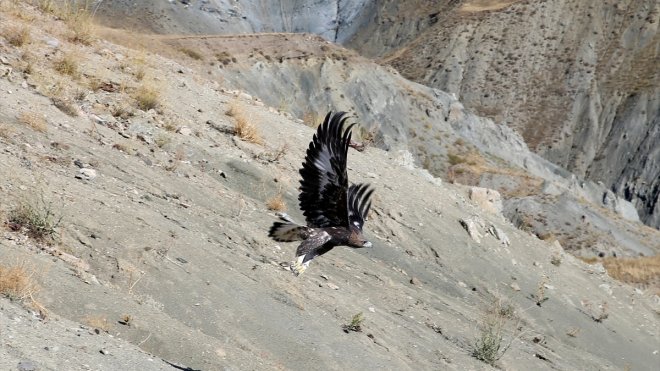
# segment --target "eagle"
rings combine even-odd
[[[300,185],[299,204],[306,221],[306,226],[294,222],[287,214],[279,213],[280,221],[273,223],[268,235],[276,241],[287,242],[302,241],[296,251],[296,258],[291,264],[291,270],[297,276],[304,272],[312,259],[328,252],[336,246],[346,246],[354,248],[372,247],[372,243],[363,237],[363,227],[371,206],[371,199],[374,189],[367,183],[349,185],[347,173],[347,155],[349,146],[355,145],[351,140],[351,130],[355,123],[344,129],[344,124],[347,119],[345,112],[329,112],[313,137],[307,150],[305,159],[299,172],[301,176]]]

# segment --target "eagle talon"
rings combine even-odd
[[[304,272],[307,268],[309,264],[309,261],[303,263],[304,257],[306,256],[298,256],[297,260],[293,261],[290,266],[291,270],[294,274],[294,275],[298,276]]]

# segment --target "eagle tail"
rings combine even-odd
[[[305,239],[308,232],[308,228],[304,226],[299,225],[292,221],[283,219],[281,219],[285,222],[275,222],[270,229],[269,233],[269,237],[273,238],[276,241],[285,242],[289,242],[301,240]]]

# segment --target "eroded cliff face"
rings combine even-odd
[[[410,79],[457,95],[467,108],[517,129],[532,149],[550,160],[582,177],[603,183],[635,204],[643,220],[650,225],[659,227],[658,204],[660,175],[659,84],[657,71],[659,39],[657,32],[660,4],[655,1],[575,1],[458,2],[448,11],[435,15],[436,22],[408,43],[388,51],[388,42],[357,37],[350,43],[353,47],[383,54],[383,61],[392,65]],[[407,20],[411,24],[419,24],[419,18]],[[493,9],[500,2],[501,8]]]

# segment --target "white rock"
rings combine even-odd
[[[76,176],[77,179],[90,180],[92,180],[97,177],[97,173],[96,170],[89,168],[81,168]]]
[[[183,126],[178,129],[178,133],[185,136],[189,136],[192,134],[192,130],[187,126]]]

